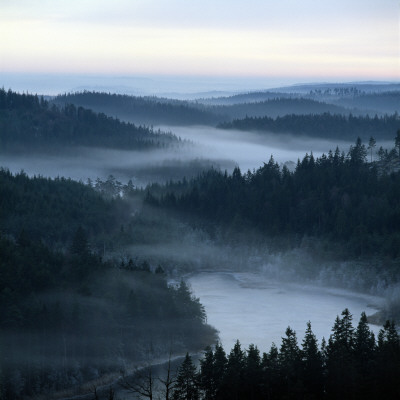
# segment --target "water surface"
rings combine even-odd
[[[195,294],[206,308],[208,323],[220,330],[220,339],[225,349],[228,353],[238,338],[245,348],[251,343],[256,344],[261,351],[268,351],[273,341],[279,347],[288,325],[296,331],[299,344],[303,341],[307,321],[311,321],[313,330],[320,344],[322,337],[329,338],[335,318],[347,307],[353,315],[353,326],[357,326],[362,310],[369,315],[377,311],[382,302],[382,298],[338,289],[313,287],[297,284],[281,283],[270,281],[260,273],[202,272],[191,276],[188,280]],[[381,327],[375,326],[370,327],[377,333]]]

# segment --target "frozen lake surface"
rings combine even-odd
[[[295,284],[272,282],[260,273],[203,272],[189,276],[188,280],[196,297],[199,297],[207,312],[208,322],[219,330],[221,343],[228,353],[238,338],[243,347],[247,348],[250,343],[257,345],[261,352],[269,350],[273,342],[280,348],[282,338],[285,334],[285,330],[289,326],[296,331],[299,344],[303,341],[307,321],[311,321],[313,331],[320,345],[323,336],[328,340],[335,318],[347,307],[353,315],[353,325],[356,329],[362,311],[369,315],[377,311],[383,300],[379,297],[360,294],[344,290]],[[377,333],[381,327],[371,325],[372,330]]]

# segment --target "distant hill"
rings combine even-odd
[[[9,90],[0,89],[0,141],[2,150],[14,148],[45,149],[63,146],[82,146],[133,149],[137,150],[163,147],[179,143],[179,139],[171,134],[164,134],[145,127],[119,121],[119,120],[72,104],[59,108],[38,96],[25,94],[18,94]]]
[[[153,97],[141,97],[115,94],[83,91],[83,92],[60,95],[53,99],[54,104],[63,106],[70,104],[87,108],[137,124],[156,125],[214,125],[220,122],[220,117],[207,110],[192,106],[189,102],[177,100]]]
[[[369,111],[370,109],[370,113],[376,112],[383,113],[400,113],[400,90],[396,91],[392,91],[376,93],[363,93],[357,96],[351,97],[343,97],[333,101],[334,104],[345,107],[361,109]]]
[[[229,105],[246,103],[250,103],[263,102],[267,100],[279,99],[284,98],[290,98],[294,96],[289,93],[284,93],[277,91],[256,91],[252,92],[249,92],[237,94],[229,96],[214,97],[208,98],[200,98],[196,100],[196,102],[207,105]]]
[[[321,103],[325,103],[325,108],[324,112],[347,114],[350,112],[354,115],[364,115],[368,114],[373,117],[376,114],[381,115],[386,113],[390,114],[396,112],[400,112],[400,84],[396,83],[357,83],[317,84],[297,85],[273,89],[266,91],[260,91],[243,93],[227,97],[215,97],[198,99],[197,102],[202,104],[211,106],[236,105],[246,103],[256,103],[286,99],[290,105],[290,100],[313,100]],[[289,106],[287,110],[280,111],[280,115],[288,114],[292,113]],[[306,113],[315,113],[313,105],[309,104],[310,108]],[[337,109],[329,109],[327,104],[337,106]],[[269,116],[278,116],[276,115],[270,114]]]
[[[331,91],[337,89],[349,89],[354,88],[360,91],[368,93],[374,93],[392,91],[400,91],[400,82],[378,82],[370,81],[372,82],[365,81],[367,82],[330,83],[314,83],[293,85],[289,86],[270,89],[271,91],[275,91],[283,93],[292,93],[305,94],[311,91],[322,91],[320,92]]]
[[[400,127],[400,120],[397,114],[389,116],[371,118],[367,116],[363,117],[336,115],[326,113],[319,115],[287,115],[283,117],[272,118],[266,117],[247,117],[243,119],[237,119],[230,123],[219,124],[219,127],[225,129],[233,129],[263,132],[285,133],[312,137],[338,139],[353,141],[358,137],[367,140],[372,136],[376,139],[393,140],[397,131]]]
[[[280,97],[280,93],[252,93],[220,98],[207,99],[192,101],[185,101],[153,97],[141,97],[91,92],[84,92],[57,96],[52,102],[60,106],[71,104],[84,107],[129,121],[136,123],[145,123],[151,125],[213,125],[223,122],[246,117],[262,117],[266,116],[275,117],[290,114],[307,114],[311,113],[318,114],[329,112],[339,114],[349,114],[349,109],[337,105],[324,103],[313,99],[293,98],[286,95]]]
[[[241,103],[237,104],[208,106],[210,110],[222,117],[226,115],[231,119],[238,119],[248,117],[270,117],[274,118],[281,116],[294,114],[298,115],[305,114],[320,114],[327,113],[348,115],[351,111],[347,108],[336,105],[324,103],[316,100],[301,98],[281,98],[273,98],[265,101]],[[244,94],[242,98],[243,99],[247,98]]]

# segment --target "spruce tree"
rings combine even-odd
[[[257,347],[250,343],[245,359],[244,380],[245,384],[244,387],[244,391],[246,394],[246,398],[250,400],[254,400],[260,398],[261,394],[262,384],[262,374],[260,353]]]
[[[234,400],[238,400],[242,398],[243,392],[244,375],[245,363],[245,354],[241,347],[239,340],[238,339],[228,357],[225,378],[223,384],[223,398]]]
[[[283,337],[279,355],[280,366],[281,372],[282,392],[287,394],[288,398],[298,398],[303,389],[302,390],[301,369],[301,353],[297,341],[296,333],[289,326],[286,330],[286,337]]]
[[[375,390],[376,367],[375,356],[375,336],[370,330],[365,312],[362,312],[361,317],[354,336],[354,349],[353,347],[355,362],[356,374],[358,392],[366,397]]]
[[[203,357],[200,361],[199,384],[199,386],[202,392],[204,400],[212,400],[216,398],[215,370],[215,360],[214,353],[209,345],[206,349]]]
[[[329,394],[333,398],[338,398],[347,396],[354,391],[355,381],[354,354],[353,348],[354,342],[354,329],[352,325],[352,316],[347,308],[342,313],[342,319],[337,316],[326,350],[326,364],[327,374],[326,387]]]
[[[176,380],[175,388],[173,398],[175,400],[199,400],[199,393],[197,381],[197,377],[196,368],[193,363],[189,353],[187,353],[184,360],[179,368],[178,373]]]
[[[311,322],[308,322],[306,331],[302,346],[302,352],[301,350],[303,369],[303,382],[306,395],[308,399],[321,399],[323,392],[323,369],[321,352],[319,350],[317,340],[311,329]]]

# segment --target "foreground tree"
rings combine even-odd
[[[323,390],[324,386],[322,356],[318,348],[318,343],[316,338],[311,329],[311,323],[309,320],[307,327],[304,340],[303,340],[301,353],[303,368],[303,381],[304,389],[308,399],[319,399],[323,397]]]
[[[175,400],[199,400],[199,391],[198,386],[196,369],[189,354],[187,353],[183,362],[178,371],[173,398]]]
[[[260,353],[257,347],[250,343],[245,360],[244,379],[244,391],[246,394],[246,398],[250,400],[255,400],[260,398],[262,391],[262,374]]]
[[[298,398],[299,394],[302,390],[301,371],[301,353],[297,341],[296,332],[289,327],[286,330],[286,336],[282,338],[282,342],[279,357],[281,374],[282,392],[286,397],[295,399]]]
[[[223,398],[230,399],[240,399],[243,397],[241,395],[243,390],[245,362],[245,352],[241,349],[241,345],[238,340],[229,354],[227,364],[225,376],[223,383]]]
[[[329,339],[326,351],[326,358],[327,380],[326,384],[327,390],[330,394],[331,398],[339,398],[347,396],[355,390],[355,377],[353,352],[354,338],[354,329],[352,325],[352,316],[347,308],[342,313],[342,318],[337,317],[334,324],[331,335]]]

